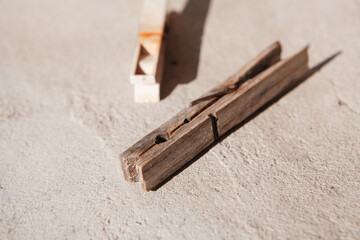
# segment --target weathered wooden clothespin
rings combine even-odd
[[[165,39],[164,37],[167,19],[167,4],[168,0],[144,0],[142,13],[140,23],[138,41],[136,49],[135,58],[130,79],[134,86],[134,98],[135,102],[156,102],[160,100],[160,84],[162,79],[164,55],[165,53]]]
[[[133,182],[139,181],[142,187],[147,191],[151,190],[161,183],[207,147],[232,128],[243,121],[257,110],[294,84],[309,72],[307,48],[284,60],[280,60],[281,47],[280,43],[276,42],[261,53],[255,58],[244,66],[233,75],[210,91],[191,103],[189,107],[185,108],[168,121],[147,135],[124,152],[120,156],[123,173],[126,180]]]

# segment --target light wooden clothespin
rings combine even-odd
[[[134,86],[134,98],[135,102],[143,103],[144,102],[156,102],[160,100],[160,84],[162,79],[163,69],[163,65],[165,50],[165,40],[164,36],[165,32],[165,28],[167,21],[167,4],[168,0],[144,0],[142,13],[140,23],[138,41],[136,49],[135,58],[130,79]]]
[[[126,180],[133,182],[139,181],[143,189],[148,191],[153,189],[187,163],[220,137],[237,125],[285,90],[292,86],[309,72],[307,48],[284,60],[280,60],[281,47],[280,43],[276,42],[226,80],[185,108],[168,121],[147,135],[120,155],[123,174]]]

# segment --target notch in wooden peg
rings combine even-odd
[[[306,48],[286,59],[280,61],[281,46],[277,41],[227,79],[182,110],[172,118],[140,140],[119,156],[125,179],[132,182],[139,181],[144,190],[148,191],[153,189],[186,164],[220,137],[280,94],[286,89],[291,86],[308,73],[308,56]]]

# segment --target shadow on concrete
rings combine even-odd
[[[167,41],[166,45],[165,56],[164,69],[161,88],[161,99],[166,98],[175,88],[179,84],[189,83],[196,78],[198,70],[199,59],[201,48],[202,37],[208,12],[210,7],[211,0],[189,0],[181,13],[171,12],[169,16],[168,33],[166,37]]]
[[[195,157],[191,160],[185,165],[165,180],[155,188],[151,191],[155,191],[157,190],[169,181],[174,177],[183,171],[193,163],[203,156],[205,154],[212,148],[222,141],[228,136],[243,126],[256,117],[287,94],[304,82],[317,72],[321,70],[325,66],[343,52],[339,51],[324,60],[310,69],[306,75],[298,80],[291,86],[285,90],[275,98],[266,104],[242,122],[231,129],[217,140],[201,152]]]

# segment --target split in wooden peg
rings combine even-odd
[[[182,110],[172,118],[144,137],[120,155],[120,159],[125,179],[131,182],[139,181],[143,189],[148,191],[153,189],[182,167],[229,130],[243,121],[253,113],[287,89],[309,72],[307,47],[287,59],[280,60],[281,44],[277,41],[240,69],[226,80]]]

